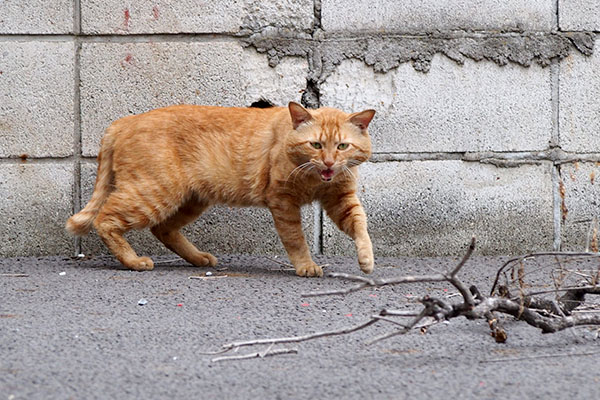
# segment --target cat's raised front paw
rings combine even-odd
[[[322,277],[323,273],[322,268],[319,266],[313,263],[313,264],[296,267],[296,273],[298,276],[311,277]]]

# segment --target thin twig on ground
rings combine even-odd
[[[217,357],[212,359],[211,362],[238,360],[257,358],[263,358],[268,356],[272,356],[286,354],[295,354],[299,351],[295,348],[289,349],[285,348],[283,349],[274,349],[267,352],[258,352],[246,354],[245,355],[227,356]]]

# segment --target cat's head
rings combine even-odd
[[[302,174],[316,174],[325,182],[333,181],[339,176],[353,176],[349,169],[369,159],[371,155],[371,142],[367,129],[376,111],[371,109],[351,114],[332,108],[322,108],[315,110],[308,110],[296,103],[290,102],[288,107],[293,127],[293,131],[288,135],[287,146],[288,157],[302,170]]]

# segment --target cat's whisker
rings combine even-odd
[[[310,164],[310,162],[306,162],[298,166],[292,170],[286,179],[286,182],[289,181],[290,177],[291,177],[295,174],[299,173],[302,169],[308,167]]]
[[[301,164],[292,170],[286,179],[284,187],[286,187],[289,182],[290,182],[290,178],[292,178],[292,182],[291,183],[293,184],[298,176],[298,175],[306,173],[306,171],[310,170],[315,165],[312,165],[311,161]]]
[[[293,183],[294,183],[296,178],[300,175],[306,175],[308,172],[313,170],[314,169],[314,165],[310,165],[306,168],[303,168],[294,178]]]
[[[351,177],[355,180],[357,180],[357,178],[355,174],[346,166],[344,164],[343,169],[343,171],[346,173],[350,174]]]

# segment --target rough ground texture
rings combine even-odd
[[[597,398],[599,346],[591,329],[576,330],[575,337],[569,332],[547,335],[509,318],[504,321],[509,340],[504,344],[495,344],[484,321],[457,320],[431,327],[425,335],[417,331],[370,346],[365,341],[394,328],[390,325],[377,325],[352,334],[285,346],[298,348],[298,354],[238,361],[210,362],[213,356],[201,355],[233,340],[297,335],[358,324],[382,308],[413,309],[415,296],[425,295],[450,296],[454,290],[444,285],[428,284],[366,290],[343,297],[302,298],[302,292],[343,287],[347,284],[330,278],[300,279],[282,266],[264,257],[221,256],[218,269],[196,269],[173,257],[160,257],[155,271],[143,273],[122,270],[110,256],[81,260],[57,257],[0,259],[0,399],[98,398],[237,398],[402,399],[459,398],[464,399]],[[456,258],[378,259],[375,277],[430,273],[432,269],[444,270],[456,264]],[[482,291],[489,291],[494,273],[504,258],[472,258],[460,273],[465,282],[477,284]],[[359,273],[354,259],[320,257],[317,261],[330,264],[327,271]],[[229,277],[205,281],[189,279],[190,275],[203,275],[208,271]],[[141,298],[148,300],[144,306],[137,305]],[[238,354],[257,350],[241,349]]]

